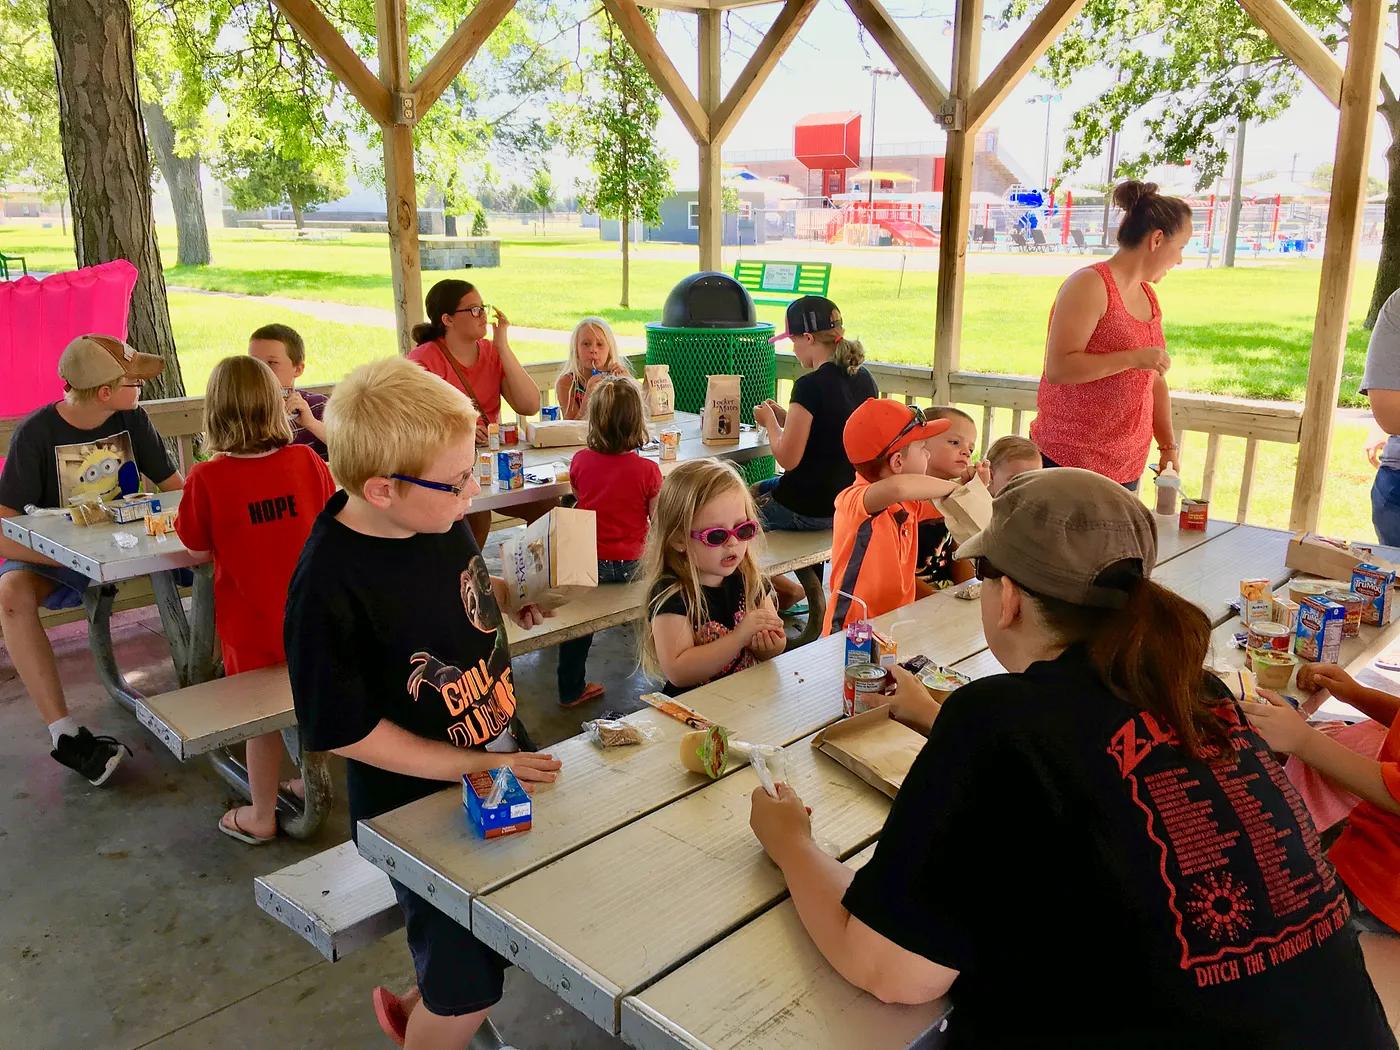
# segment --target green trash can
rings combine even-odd
[[[703,407],[708,376],[714,374],[737,374],[742,376],[740,395],[742,422],[753,425],[753,407],[776,395],[776,362],[774,345],[769,341],[776,331],[772,323],[761,323],[743,327],[709,328],[674,327],[658,323],[646,323],[647,363],[669,365],[677,410],[699,413]],[[774,476],[776,465],[773,456],[764,456],[739,466],[749,485]]]

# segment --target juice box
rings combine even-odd
[[[1272,597],[1269,579],[1247,579],[1240,582],[1240,615],[1246,627],[1256,622],[1272,620]]]
[[[462,779],[464,805],[470,822],[480,836],[487,839],[525,832],[532,827],[532,801],[510,769],[504,767],[496,770],[463,774]],[[502,787],[499,803],[493,806],[486,806],[494,789]]]
[[[498,451],[497,456],[497,489],[502,491],[524,488],[523,459],[521,452],[517,451]]]
[[[1365,602],[1362,609],[1362,622],[1374,626],[1386,626],[1392,621],[1392,591],[1396,578],[1395,572],[1370,564],[1360,564],[1352,572],[1351,591],[1361,595]]]
[[[897,646],[894,640],[886,637],[878,632],[868,621],[856,621],[847,625],[844,666],[848,667],[860,663],[871,663],[889,668],[897,664]]]
[[[1299,606],[1297,602],[1286,598],[1274,597],[1272,601],[1272,612],[1271,619],[1275,622],[1282,624],[1292,633],[1296,631]]]
[[[1310,662],[1335,662],[1339,659],[1342,635],[1346,611],[1343,605],[1320,596],[1306,598],[1300,604],[1294,650],[1299,657]]]

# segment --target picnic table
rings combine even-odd
[[[360,854],[464,926],[606,1030],[638,1048],[910,1047],[932,1038],[951,1006],[945,1001],[919,1006],[886,1006],[846,984],[813,949],[788,899],[781,875],[768,861],[748,828],[749,796],[758,780],[746,765],[715,781],[682,771],[676,752],[685,726],[649,708],[628,717],[655,736],[643,746],[602,751],[579,735],[549,749],[564,762],[560,780],[537,790],[531,831],[485,843],[474,836],[463,813],[460,789],[449,789],[359,824]],[[840,718],[843,637],[834,636],[684,694],[685,702],[741,739],[786,746],[786,777],[813,808],[813,837],[832,855],[854,867],[866,861],[890,805],[884,795],[809,746],[813,734]],[[1161,531],[1156,579],[1205,610],[1215,627],[1228,623],[1241,578],[1268,578],[1278,587],[1293,574],[1282,564],[1289,533],[1213,520],[1205,532],[1181,532],[1168,522]],[[919,654],[975,677],[1001,672],[982,635],[979,605],[943,591],[875,620],[897,643],[901,657]],[[1391,643],[1398,629],[1365,629],[1366,652]]]
[[[80,526],[60,515],[39,513],[0,519],[0,528],[5,536],[91,578],[96,585],[85,590],[83,600],[89,627],[89,642],[99,678],[110,698],[139,717],[146,698],[128,682],[118,664],[111,637],[111,619],[116,583],[148,575],[181,688],[212,680],[218,671],[212,568],[203,552],[190,552],[173,532],[162,538],[147,537],[142,522]],[[473,500],[473,509],[509,511],[514,506],[569,494],[567,463],[578,447],[535,449],[520,444],[525,470],[549,480],[503,491],[494,482]],[[279,802],[284,827],[315,826],[329,809],[329,780],[323,755],[304,752],[295,726],[283,731],[291,755],[297,760],[305,782],[305,800],[283,792]],[[711,447],[700,442],[699,415],[677,412],[674,420],[658,424],[682,430],[676,465],[688,459],[711,457],[743,462],[769,453],[766,434],[750,428],[742,431],[738,443]],[[244,765],[223,747],[207,753],[219,774],[246,795],[249,791]],[[176,580],[177,570],[195,569],[191,608],[186,612]],[[162,512],[178,511],[181,492],[160,493]],[[115,540],[122,532],[136,541],[123,548]],[[674,463],[664,463],[663,472],[673,469]]]

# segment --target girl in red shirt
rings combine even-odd
[[[627,371],[619,359],[616,337],[606,321],[598,317],[585,317],[576,327],[571,335],[569,355],[556,382],[556,398],[564,418],[572,420],[584,418],[588,400],[600,381],[611,375],[627,376]]]
[[[283,614],[290,580],[311,527],[335,488],[325,462],[308,446],[294,444],[278,380],[265,362],[246,355],[220,360],[210,375],[205,398],[205,446],[217,454],[209,461],[196,464],[188,477],[175,524],[176,533],[188,549],[213,555],[215,602],[225,672],[230,675],[284,663]],[[227,811],[219,822],[219,831],[250,845],[261,845],[277,837],[276,808],[283,746],[275,731],[246,741],[246,756],[252,804]]]
[[[625,375],[599,377],[588,398],[588,447],[575,454],[570,465],[570,482],[579,508],[596,512],[599,583],[628,583],[633,577],[646,542],[650,520],[662,482],[658,463],[638,456],[637,449],[649,440],[638,384]],[[585,681],[587,656],[593,636],[589,635],[561,644],[558,669],[559,703],[568,708],[603,697],[605,688],[599,683]]]

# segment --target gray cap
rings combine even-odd
[[[1130,559],[1141,563],[1141,576],[1149,576],[1157,560],[1157,533],[1154,518],[1136,495],[1095,472],[1072,468],[1051,468],[1027,472],[1014,478],[993,502],[992,518],[987,527],[957,548],[957,559],[985,558],[990,566],[1032,592],[1079,605],[1118,608],[1127,602],[1123,581],[1099,579],[1104,570]]]

